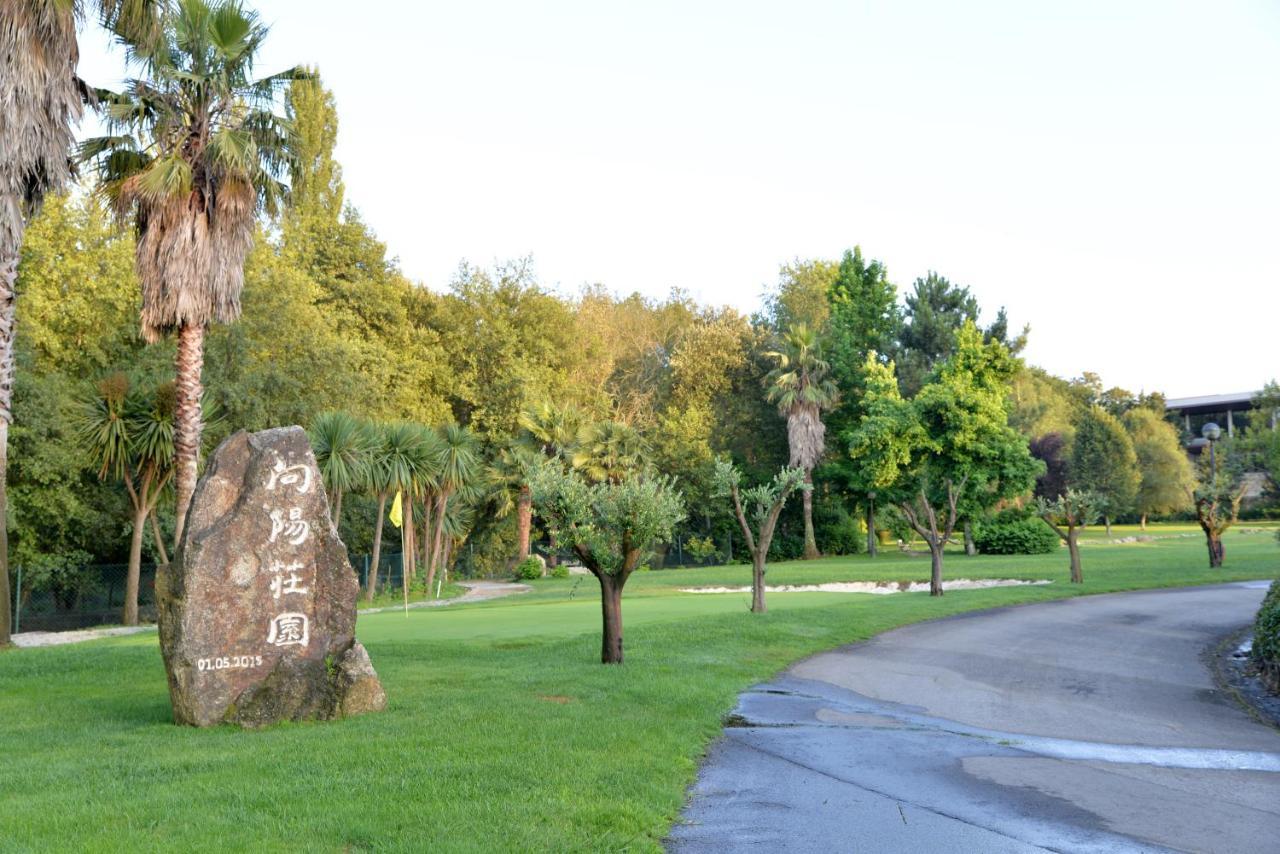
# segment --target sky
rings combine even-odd
[[[349,198],[412,279],[443,290],[463,259],[482,265],[530,255],[542,283],[570,295],[589,283],[660,298],[678,287],[704,302],[755,312],[783,263],[795,258],[837,258],[854,244],[885,263],[901,294],[931,269],[973,290],[989,319],[1005,305],[1013,325],[1031,324],[1027,360],[1065,378],[1093,370],[1109,385],[1181,396],[1257,389],[1280,371],[1280,4],[1272,0],[1162,0],[806,2],[581,2],[256,0],[255,6],[272,29],[258,70],[264,75],[298,63],[315,65],[337,100],[341,126],[337,148]],[[93,84],[112,86],[122,75],[122,53],[86,27],[79,72]]]

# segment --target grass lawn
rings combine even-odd
[[[679,587],[748,584],[749,566],[644,573],[634,576],[623,599],[628,663],[618,668],[599,665],[599,593],[592,578],[539,581],[530,595],[470,605],[364,616],[357,626],[390,695],[389,711],[344,722],[278,726],[264,732],[173,727],[154,635],[0,653],[0,850],[253,850],[257,851],[470,850],[655,850],[676,818],[700,758],[741,690],[808,654],[858,640],[902,624],[975,609],[1117,590],[1276,577],[1280,553],[1272,533],[1228,533],[1226,568],[1209,571],[1204,541],[1186,536],[1122,545],[1092,544],[1084,555],[1085,585],[1068,585],[1066,554],[1022,558],[948,556],[947,576],[1049,578],[1053,585],[952,592],[937,600],[922,594],[870,595],[825,593],[772,594],[768,615],[750,615],[747,594],[681,594]],[[927,579],[928,558],[889,553],[876,560],[845,558],[771,566],[769,583]]]

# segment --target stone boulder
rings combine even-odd
[[[354,637],[358,583],[330,517],[329,505],[307,435],[297,426],[252,433],[238,432],[218,446],[195,490],[182,540],[171,564],[160,569],[156,580],[160,639],[176,723],[199,726],[233,723],[258,728],[283,720],[331,719],[384,708],[387,700],[365,649]]]

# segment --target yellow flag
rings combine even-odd
[[[390,511],[389,518],[393,525],[399,529],[402,525],[403,520],[402,505],[401,491],[397,491]]]

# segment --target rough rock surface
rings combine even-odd
[[[344,547],[331,523],[329,506],[308,438],[299,426],[232,435],[217,448],[196,488],[183,537],[172,564],[158,572],[159,632],[176,723],[200,726],[231,723],[254,728],[285,720],[328,719],[384,708],[387,700],[365,649],[354,638],[358,584]]]

